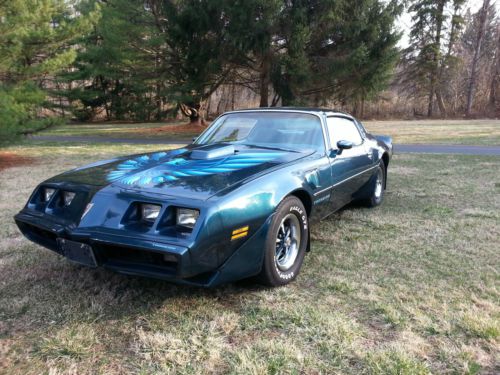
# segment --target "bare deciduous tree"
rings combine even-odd
[[[474,48],[474,56],[472,60],[471,69],[467,93],[466,116],[470,116],[473,103],[475,86],[476,86],[477,72],[477,66],[480,58],[481,46],[483,41],[486,23],[488,12],[490,5],[490,0],[484,0],[481,10],[479,22],[479,27],[477,36]]]

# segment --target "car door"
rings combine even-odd
[[[372,156],[366,143],[364,137],[360,132],[353,119],[346,116],[329,116],[327,119],[327,127],[330,145],[331,150],[329,154],[332,177],[332,195],[331,199],[332,209],[336,210],[350,202],[354,193],[360,189],[368,180],[371,177],[369,172],[372,165]],[[340,141],[348,141],[352,143],[352,149],[339,150],[336,144]]]

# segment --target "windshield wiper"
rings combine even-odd
[[[295,149],[289,149],[280,147],[270,146],[266,146],[258,144],[240,143],[243,145],[248,146],[252,146],[260,148],[268,149],[285,151],[298,153],[302,152]]]

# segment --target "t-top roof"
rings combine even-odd
[[[267,111],[271,110],[276,111],[296,111],[314,113],[333,113],[345,115],[351,117],[351,115],[343,111],[332,109],[313,107],[291,107],[286,106],[284,107],[262,107],[243,109],[231,111],[228,112],[253,111]]]

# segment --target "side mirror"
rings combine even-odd
[[[338,153],[336,154],[341,154],[343,150],[347,149],[351,149],[353,147],[353,143],[350,141],[345,140],[341,140],[337,142]]]
[[[192,139],[192,143],[194,143],[198,137],[193,137]]]
[[[351,149],[353,147],[353,143],[350,141],[345,140],[341,140],[337,142],[337,145],[338,149],[342,150],[347,149]]]

